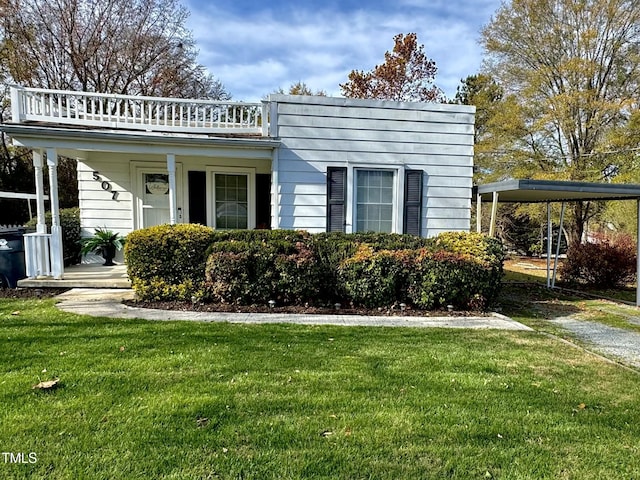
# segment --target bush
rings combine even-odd
[[[264,304],[273,299],[278,305],[299,304],[329,305],[337,302],[369,307],[384,307],[402,302],[412,303],[421,308],[436,308],[449,304],[467,308],[486,307],[498,291],[502,272],[503,250],[499,241],[477,234],[443,234],[434,239],[425,239],[406,235],[384,234],[352,234],[332,233],[311,235],[306,232],[281,230],[231,231],[214,231],[206,226],[181,224],[157,226],[133,232],[127,238],[125,255],[132,284],[139,297],[145,300],[189,300],[194,295],[203,300],[239,304]]]
[[[374,251],[372,247],[366,244],[361,244],[353,256],[343,261],[338,267],[338,281],[350,302],[367,307],[379,307],[392,305],[406,300],[408,282],[413,264],[413,250],[382,250]]]
[[[306,232],[284,231],[269,231],[263,230],[248,236],[240,232],[221,236],[224,240],[216,242],[211,246],[206,271],[205,296],[209,299],[220,302],[247,304],[264,304],[270,300],[276,301],[278,305],[289,304],[301,304],[314,301],[318,296],[320,275],[316,258],[310,246],[310,235]]]
[[[495,264],[481,261],[471,255],[444,251],[440,251],[433,253],[423,250],[416,258],[412,272],[408,294],[411,303],[422,309],[434,309],[450,305],[460,308],[477,310],[486,308],[495,297],[499,289],[500,278],[494,275]]]
[[[421,248],[433,248],[434,240],[410,235],[375,233],[358,233],[348,234],[337,232],[321,233],[311,236],[312,248],[316,256],[321,272],[320,286],[321,296],[331,303],[344,301],[348,296],[344,282],[339,276],[340,266],[349,258],[353,256],[361,245],[366,245],[374,252],[382,251],[415,250]]]
[[[80,263],[81,259],[80,251],[81,249],[80,241],[81,237],[80,214],[79,208],[60,209],[60,224],[62,228],[62,237],[64,266],[74,265]],[[50,232],[52,221],[51,212],[45,212],[45,222]],[[29,229],[35,229],[37,224],[37,218],[33,218],[24,225]]]
[[[559,272],[563,281],[570,283],[602,288],[619,287],[634,281],[636,274],[636,244],[630,235],[621,234],[610,238],[600,238],[597,243],[590,243],[574,245],[569,248],[566,260],[559,266]]]
[[[133,287],[140,298],[144,300],[188,300],[201,289],[205,278],[205,268],[208,250],[214,239],[214,232],[211,228],[195,224],[178,224],[174,225],[160,225],[134,231],[128,235],[124,250],[128,273]]]

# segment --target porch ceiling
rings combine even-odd
[[[494,191],[498,193],[498,202],[512,203],[516,202],[523,203],[557,202],[572,201],[613,200],[640,199],[640,184],[621,184],[542,180],[520,179],[491,183],[474,187],[474,195],[479,194],[482,201],[492,201]]]

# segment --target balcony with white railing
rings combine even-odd
[[[252,135],[268,136],[268,111],[266,103],[255,103],[151,97],[56,90],[11,86],[12,122],[17,123],[34,122],[102,128],[149,131],[154,132],[178,132],[208,134]]]

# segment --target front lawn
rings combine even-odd
[[[436,329],[355,328],[282,325],[240,325],[134,321],[84,317],[57,311],[52,300],[0,300],[0,451],[35,455],[36,463],[10,464],[0,456],[0,478],[91,479],[95,478],[254,479],[345,478],[406,479],[431,478],[634,478],[640,470],[640,412],[637,395],[640,376],[544,335],[531,332],[479,331]],[[32,384],[59,376],[61,385],[54,391],[32,391]]]

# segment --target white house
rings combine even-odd
[[[57,223],[57,158],[61,155],[77,159],[81,223],[87,235],[97,226],[124,233],[160,223],[192,222],[219,228],[272,228],[354,232],[371,230],[432,236],[449,230],[469,230],[473,164],[474,107],[467,106],[304,96],[274,95],[260,104],[113,95],[12,87],[12,122],[0,125],[16,145],[32,148],[38,199],[38,231],[26,239],[27,274],[62,277],[60,232]],[[49,169],[51,202],[54,224],[49,234],[44,224],[43,167]]]

